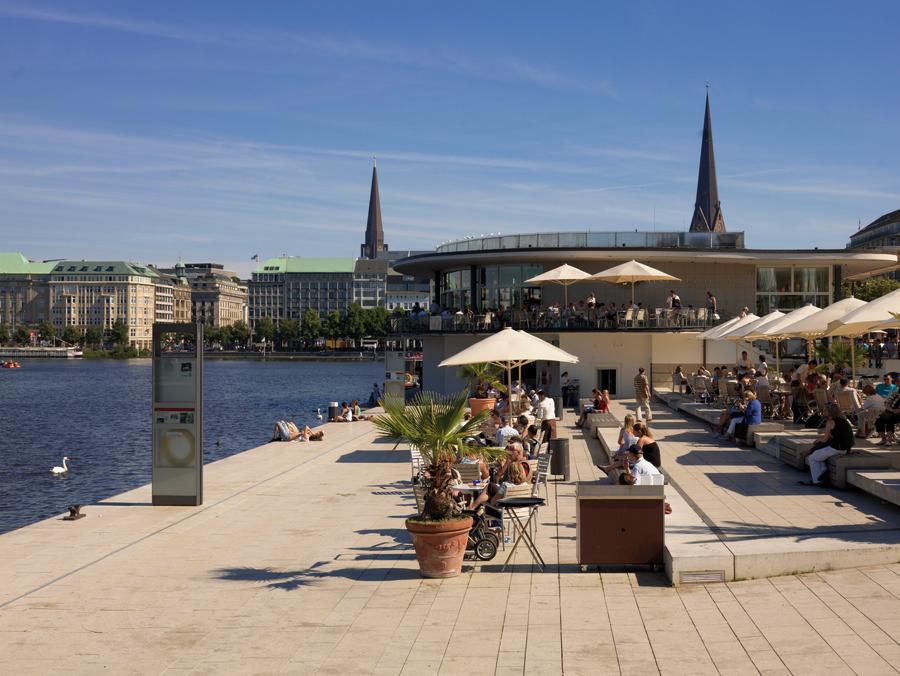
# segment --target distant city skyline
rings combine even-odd
[[[724,9],[715,3],[659,8],[638,2],[625,8],[565,7],[547,15],[545,5],[418,7],[396,4],[288,5],[265,9],[234,2],[180,4],[0,2],[0,38],[5,46],[0,105],[0,215],[5,249],[40,258],[131,260],[168,266],[177,261],[216,261],[246,277],[254,266],[251,255],[357,256],[366,229],[372,157],[377,155],[385,240],[395,249],[423,249],[464,235],[569,230],[688,230],[694,206],[706,81],[710,90],[719,192],[729,231],[745,231],[750,248],[842,248],[856,228],[900,206],[900,173],[892,149],[900,146],[900,71],[892,44],[900,9],[886,1],[849,9],[839,4],[768,4]]]

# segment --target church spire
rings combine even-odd
[[[373,156],[373,169],[368,214],[365,238],[365,242],[361,247],[361,258],[376,259],[377,253],[387,250],[383,238],[383,230],[377,174],[375,159]]]
[[[689,231],[694,232],[725,232],[725,225],[718,194],[713,143],[709,96],[707,87],[706,104],[695,206]]]

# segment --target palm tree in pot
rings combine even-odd
[[[483,411],[490,411],[496,403],[496,399],[488,394],[492,390],[505,392],[507,388],[502,383],[504,371],[494,363],[474,363],[463,366],[458,373],[459,377],[467,380],[470,396],[469,405],[473,415]]]
[[[411,535],[422,574],[426,577],[451,577],[460,574],[469,529],[472,523],[471,517],[464,515],[452,494],[453,475],[451,467],[466,438],[478,434],[480,426],[488,415],[484,412],[465,420],[468,393],[463,391],[454,395],[445,395],[426,391],[418,394],[407,404],[399,397],[385,397],[380,403],[386,412],[373,419],[373,425],[390,440],[398,443],[405,442],[419,450],[425,463],[425,470],[419,479],[419,489],[423,491],[422,510],[417,516],[406,521],[406,526]]]

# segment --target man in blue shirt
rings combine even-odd
[[[876,393],[883,398],[889,398],[898,387],[893,382],[890,374],[885,374],[883,381],[876,386]]]

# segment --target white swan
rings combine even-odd
[[[320,408],[317,408],[317,412],[316,419],[319,421],[323,420],[323,416]]]
[[[65,474],[68,472],[68,467],[67,462],[69,458],[66,455],[62,460],[62,467],[58,466],[55,466],[50,470],[52,474],[56,475]]]

